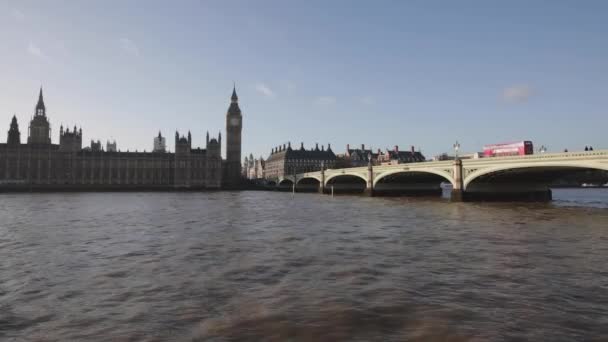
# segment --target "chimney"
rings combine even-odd
[[[415,149],[413,145],[411,147],[411,152],[414,153],[415,151]]]
[[[361,144],[361,150],[365,150],[365,145],[363,144]]]
[[[398,145],[395,145],[394,148],[394,150],[397,154],[399,152]]]
[[[346,150],[349,151],[350,150],[350,146],[348,143],[346,146]]]

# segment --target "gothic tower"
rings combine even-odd
[[[40,90],[38,102],[36,106],[35,114],[33,118],[30,123],[29,130],[28,140],[28,144],[51,144],[50,131],[50,125],[48,120],[46,116],[46,108],[44,103],[42,91],[42,86]]]
[[[175,136],[174,173],[174,187],[189,187],[191,180],[191,157],[190,159],[191,151],[191,135],[189,131],[187,139],[183,134],[180,138],[179,132],[176,131]]]
[[[7,142],[7,144],[12,146],[19,145],[20,145],[21,141],[20,140],[20,133],[17,121],[16,116],[13,116],[8,133]]]
[[[226,169],[224,182],[226,187],[236,187],[239,185],[241,176],[241,144],[242,118],[241,111],[238,104],[238,97],[234,86],[231,98],[231,103],[227,112],[226,119]]]

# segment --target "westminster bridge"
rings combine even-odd
[[[545,153],[522,156],[481,158],[477,159],[466,159],[372,166],[338,169],[330,169],[287,176],[276,180],[277,188],[298,191],[316,191],[327,193],[361,192],[370,195],[399,195],[442,194],[442,184],[451,184],[451,198],[456,201],[469,200],[552,200],[550,187],[555,181],[563,177],[592,170],[608,171],[608,149],[586,152]]]

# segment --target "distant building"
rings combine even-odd
[[[97,140],[96,142],[93,140],[91,140],[90,146],[90,150],[94,152],[99,152],[103,151],[102,145],[100,140]]]
[[[255,170],[254,175],[255,175],[255,179],[265,179],[265,161],[261,156],[259,159],[255,160],[254,166]]]
[[[68,127],[64,132],[63,124],[60,128],[60,142],[59,146],[60,146],[59,150],[63,152],[76,152],[82,150],[82,129],[79,130],[78,131],[76,125],[71,133]]]
[[[289,144],[273,148],[269,157],[265,162],[264,169],[264,178],[270,180],[275,180],[288,175],[307,172],[319,171],[323,164],[325,168],[333,168],[336,161],[336,156],[328,143],[327,151],[323,145],[320,150],[317,143],[314,149],[305,150],[303,142],[299,149],[292,149],[290,142]]]
[[[91,141],[90,147],[82,147],[82,129],[65,129],[61,127],[59,131],[59,144],[52,144],[51,139],[51,130],[41,88],[33,117],[30,123],[26,143],[22,143],[19,127],[16,116],[12,117],[6,143],[0,143],[0,191],[9,190],[29,191],[35,189],[58,190],[62,189],[91,190],[155,189],[162,190],[178,188],[199,189],[206,188],[217,189],[228,183],[231,188],[239,184],[241,136],[242,123],[235,88],[232,95],[230,107],[225,119],[229,128],[229,161],[224,162],[221,157],[221,133],[217,138],[210,138],[207,132],[205,148],[192,148],[192,134],[185,136],[175,133],[175,153],[120,152],[116,151],[116,142],[108,143],[104,152],[100,141]],[[229,169],[225,174],[231,177],[229,182],[223,184],[224,166]],[[236,168],[230,161],[237,160]]]
[[[350,143],[346,147],[346,151],[344,154],[344,163],[346,167],[354,167],[367,166],[371,157],[373,165],[377,164],[378,154],[379,156],[380,151],[374,152],[370,149],[365,149],[365,144],[361,144],[361,149],[353,148],[351,149]]]
[[[107,141],[106,146],[106,151],[109,152],[117,152],[117,145],[116,141],[113,141],[112,143],[109,141]]]
[[[416,151],[412,145],[410,151],[400,151],[397,145],[391,150],[387,150],[383,153],[379,153],[378,158],[378,162],[381,164],[397,164],[419,162],[423,162],[426,160],[420,151]]]
[[[159,130],[158,136],[154,138],[153,147],[153,152],[158,152],[162,153],[166,152],[166,141],[165,137],[162,136],[160,131]]]
[[[251,153],[250,156],[245,158],[245,161],[243,165],[243,176],[250,180],[264,179],[265,175],[265,161],[261,156],[259,159],[255,159]]]

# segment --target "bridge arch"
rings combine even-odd
[[[290,178],[282,178],[284,179],[280,179],[277,184],[277,188],[282,189],[290,189],[293,187],[294,183]]]
[[[321,186],[321,181],[315,177],[307,176],[308,177],[303,177],[297,180],[295,187],[296,191],[301,192],[318,192]]]
[[[515,176],[519,177],[520,182],[524,182],[542,184],[549,184],[558,178],[571,173],[590,170],[608,171],[608,164],[595,162],[575,161],[563,161],[565,162],[527,163],[509,164],[466,171],[463,181],[463,189],[468,190],[475,185],[485,182],[489,183],[504,180],[515,179]]]
[[[305,182],[309,182],[312,180],[313,180],[319,183],[321,182],[321,178],[320,177],[312,176],[307,176],[297,179],[296,185],[303,181]]]
[[[389,170],[379,174],[375,178],[373,182],[373,189],[375,195],[396,196],[404,195],[409,196],[439,196],[443,193],[442,184],[446,182],[455,185],[451,174],[446,171],[433,169],[413,169],[413,170],[401,168],[399,169]]]
[[[428,174],[438,176],[437,178],[440,182],[444,181],[454,185],[454,180],[451,174],[445,171],[429,169],[427,170],[406,170],[400,169],[402,170],[394,170],[383,172],[375,176],[373,183],[374,187],[382,180],[387,178],[387,177],[396,175],[401,174]]]
[[[367,183],[367,178],[363,175],[356,173],[351,172],[347,172],[345,173],[338,173],[332,174],[326,177],[325,184],[325,186],[330,185],[330,181],[334,180],[337,178],[346,176],[355,177],[360,179],[366,183]]]
[[[334,189],[336,193],[363,193],[367,187],[367,180],[365,176],[357,173],[351,172],[346,172],[344,173],[337,173],[330,175],[326,178],[325,185],[324,187],[327,189]]]

